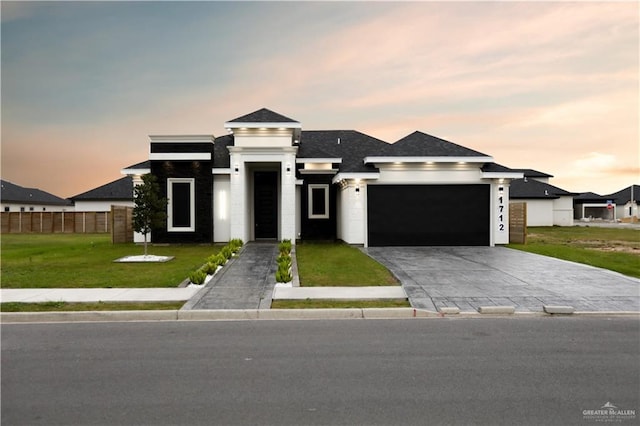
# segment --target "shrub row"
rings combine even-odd
[[[279,254],[276,259],[278,267],[276,273],[276,282],[280,283],[284,283],[291,282],[293,278],[292,275],[292,263],[291,252],[292,244],[290,240],[284,240],[279,243]]]
[[[234,254],[238,252],[243,245],[243,241],[240,239],[232,239],[229,243],[222,248],[219,253],[213,254],[207,258],[205,264],[200,268],[190,273],[189,278],[191,283],[200,285],[203,284],[206,279],[207,275],[212,275],[217,271],[218,267],[222,267]]]

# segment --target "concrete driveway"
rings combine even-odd
[[[571,305],[578,311],[631,311],[640,312],[640,280],[603,269],[501,247],[377,247],[362,249],[369,255],[386,266],[400,279],[413,307],[430,310],[437,310],[442,307],[459,307],[462,312],[476,311],[479,306],[514,306],[518,312],[543,311],[543,305]]]

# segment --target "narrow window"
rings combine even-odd
[[[10,211],[10,207],[6,206],[5,205],[4,210],[5,212],[9,212]]]
[[[329,185],[323,184],[310,184],[308,187],[308,217],[311,219],[323,219],[329,218]]]
[[[195,201],[194,178],[171,178],[167,180],[168,187],[167,191],[168,201],[168,210],[167,219],[168,231],[179,232],[191,232],[195,231]]]

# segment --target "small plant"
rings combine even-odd
[[[227,246],[224,246],[220,251],[220,255],[221,255],[227,260],[231,258],[233,253],[232,253],[231,249]]]
[[[278,247],[281,254],[284,253],[288,254],[289,253],[291,252],[292,246],[291,240],[287,239],[285,239],[280,242]]]
[[[218,264],[213,262],[207,262],[202,268],[203,271],[208,275],[213,275],[216,271],[218,267]]]
[[[287,283],[292,281],[292,275],[290,271],[290,268],[285,266],[286,265],[279,265],[277,270],[276,273],[276,282],[281,283]]]
[[[189,279],[191,283],[199,285],[203,284],[206,278],[207,273],[201,269],[197,269],[199,270],[194,271],[189,275]]]
[[[288,267],[291,267],[292,260],[290,254],[281,253],[276,259],[276,261],[278,265],[283,264],[288,265]]]
[[[242,239],[231,239],[228,245],[231,250],[233,253],[237,253],[243,245],[243,243]]]

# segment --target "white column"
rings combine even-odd
[[[249,234],[246,226],[248,206],[246,204],[246,175],[245,164],[242,155],[237,153],[232,153],[230,157],[230,164],[231,170],[229,195],[230,209],[230,216],[229,220],[230,226],[230,238],[240,238],[245,242],[249,240]]]
[[[295,155],[292,153],[286,153],[281,164],[281,202],[280,225],[280,239],[290,239],[295,245],[296,235],[296,187],[295,164]]]
[[[495,181],[491,186],[493,195],[492,200],[492,214],[490,215],[492,218],[492,229],[493,241],[491,241],[491,245],[500,244],[509,244],[509,185],[506,183],[495,182]]]

